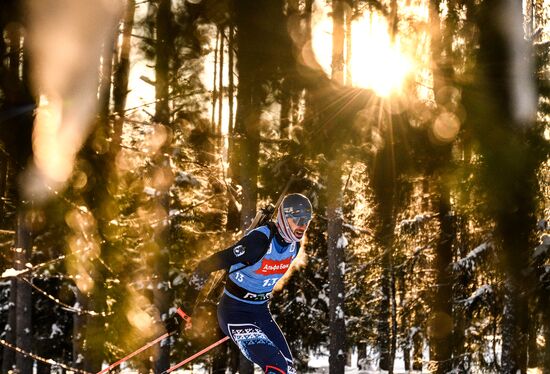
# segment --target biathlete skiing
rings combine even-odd
[[[219,325],[222,331],[233,340],[247,359],[260,366],[266,374],[296,373],[293,363],[293,358],[284,336],[270,313],[269,302],[273,289],[289,268],[293,260],[297,257],[300,247],[300,242],[304,235],[312,218],[312,206],[308,198],[301,194],[293,193],[285,196],[277,210],[276,220],[254,229],[229,248],[216,253],[200,262],[191,278],[190,284],[194,299],[206,283],[211,272],[223,269],[228,269],[225,287],[217,308],[217,314]]]

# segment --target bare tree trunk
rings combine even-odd
[[[213,350],[212,355],[212,368],[210,372],[212,374],[225,374],[228,364],[228,348],[225,344]],[[219,338],[224,337],[220,333]]]
[[[10,293],[8,309],[8,320],[7,324],[4,328],[5,334],[5,339],[7,343],[14,345],[16,344],[15,334],[16,328],[16,308],[15,308],[17,300],[17,284],[18,282],[16,278],[12,278],[10,282]],[[15,353],[12,349],[4,348],[3,352],[2,361],[2,373],[7,373],[15,368]]]
[[[24,279],[17,278],[17,289],[15,310],[16,318],[16,346],[27,352],[32,352],[32,291],[30,286]],[[26,219],[26,210],[24,206],[20,206],[18,214],[17,223],[15,253],[15,270],[21,270],[25,269],[25,265],[30,261],[30,254],[32,245],[30,232],[25,221]],[[16,352],[16,366],[18,371],[22,373],[32,373],[33,360],[29,357]],[[30,275],[23,275],[21,277],[30,282]]]
[[[235,111],[234,107],[235,95],[234,71],[235,65],[234,59],[235,51],[235,27],[232,20],[229,26],[228,57],[228,100],[229,112],[228,135],[228,144],[227,155],[229,166],[228,172],[231,179],[230,189],[238,183],[239,177],[238,165],[240,161],[237,150],[238,146],[234,140],[235,130],[234,122],[235,116]],[[226,229],[229,231],[236,231],[240,226],[240,212],[237,204],[236,193],[228,188],[227,192],[228,196],[227,218]]]
[[[15,314],[14,329],[15,345],[26,352],[31,352],[32,348],[32,292],[29,284],[19,277],[11,284],[16,286],[14,290],[15,306],[13,310]],[[26,203],[18,198],[16,230],[14,264],[15,270],[21,270],[25,269],[25,265],[30,262],[31,246],[31,239],[29,230],[25,222],[26,207]],[[14,85],[24,85],[23,78],[19,70],[23,64],[21,51],[23,42],[21,28],[17,25],[8,29],[8,35],[10,51],[8,56],[9,60],[8,70],[10,78],[10,82]],[[31,373],[33,360],[19,353],[15,353],[15,365],[18,371],[24,373]],[[21,156],[20,161],[26,162],[25,155]],[[29,275],[22,275],[25,279],[30,280]]]
[[[332,5],[333,9],[332,17],[333,23],[332,48],[332,70],[331,74],[334,81],[341,85],[344,83],[344,45],[345,41],[344,24],[344,4],[342,0],[334,0]]]
[[[390,291],[391,299],[390,303],[391,307],[391,328],[390,351],[390,366],[389,373],[392,374],[393,372],[395,359],[396,355],[397,345],[398,323],[397,318],[397,311],[396,288],[395,271],[393,265],[393,257],[390,263]]]
[[[17,116],[9,116],[3,119],[0,133],[3,149],[14,166],[18,173],[32,155],[31,144],[34,102],[34,98],[30,92],[28,77],[28,63],[23,43],[28,41],[28,36],[23,37],[23,27],[21,18],[22,6],[21,2],[4,2],[4,6],[1,11],[0,22],[4,23],[1,47],[0,53],[4,53],[0,63],[0,82],[2,94],[2,111],[14,111],[18,112]]]
[[[160,0],[156,20],[156,62],[155,66],[156,78],[156,96],[155,119],[161,126],[170,127],[169,88],[169,67],[172,17],[171,0]],[[169,201],[168,186],[159,187],[158,203],[164,210],[165,218],[155,231],[155,241],[158,246],[155,261],[155,273],[156,280],[153,293],[154,303],[163,320],[167,320],[168,315],[171,304],[172,294],[169,279],[169,252],[168,248],[169,238],[169,225],[168,221]],[[170,339],[161,342],[155,364],[155,373],[162,373],[170,367]],[[160,150],[154,162],[159,173],[170,173],[169,161],[165,155],[166,143]]]
[[[403,316],[403,311],[401,314],[400,325],[401,323],[400,329],[403,335],[407,334],[406,335],[400,345],[403,352],[404,367],[406,371],[411,370],[411,351],[410,326],[410,312],[408,317]],[[395,295],[399,294],[399,309],[402,311],[406,310],[405,302],[407,295],[407,291],[405,284],[405,279],[404,274],[399,274],[396,278],[396,291]],[[397,313],[395,313],[396,317],[397,319]],[[397,326],[397,322],[395,325]]]
[[[532,34],[535,29],[535,10],[534,1],[536,0],[528,0],[524,2],[525,6],[525,32],[528,39]]]
[[[36,374],[51,374],[52,365],[39,361],[37,361],[36,366]]]
[[[539,325],[537,322],[537,318],[535,318],[536,312],[530,310],[529,315],[533,317],[530,319],[528,341],[528,350],[527,348],[528,357],[527,368],[537,368],[541,365],[540,354],[540,349],[537,341],[539,334]]]
[[[113,60],[113,51],[115,47],[113,37],[104,43],[102,54],[100,72],[99,90],[98,109],[98,115],[100,123],[106,123],[108,120],[111,94],[111,84]]]
[[[382,258],[382,272],[380,282],[382,298],[379,306],[378,321],[378,343],[380,354],[380,369],[393,373],[393,364],[394,358],[392,354],[394,351],[392,342],[394,338],[392,325],[393,321],[391,310],[392,290],[392,274],[393,270],[392,259],[392,253],[391,249],[393,242],[391,231],[393,231],[393,225],[386,224],[378,233],[384,233],[385,239],[379,243],[380,249],[384,252]]]
[[[394,332],[397,328],[392,326],[395,322],[392,304],[394,288],[393,251],[394,238],[395,216],[396,173],[395,168],[393,133],[392,126],[388,125],[384,131],[385,146],[376,156],[372,179],[374,196],[376,203],[375,212],[379,222],[376,232],[376,242],[382,252],[381,263],[382,268],[380,277],[381,297],[378,314],[378,334],[377,343],[380,354],[380,369],[385,370],[391,373],[393,369],[395,342]]]
[[[467,325],[469,318],[464,311],[464,306],[455,305],[453,315],[454,319],[452,356],[454,357],[454,362],[453,367],[460,371],[468,371],[467,365],[468,365],[466,356],[465,337]],[[462,258],[466,256],[471,245],[470,235],[468,227],[470,218],[466,214],[462,214],[456,217],[455,224],[455,230],[457,239],[456,244],[455,259]],[[468,276],[461,272],[454,275],[453,284],[453,300],[459,300],[464,299],[469,296],[466,290],[469,283]],[[471,147],[466,141],[463,150],[463,158],[462,162],[466,165],[470,164],[471,160]],[[466,195],[459,198],[467,204],[470,200]]]
[[[345,70],[345,85],[352,85],[352,69],[351,65],[352,59],[352,22],[353,8],[350,6],[345,6],[345,40],[346,44],[345,57],[345,64],[344,62]]]
[[[280,121],[280,137],[286,140],[289,136],[289,130],[291,121],[292,111],[292,102],[291,83],[289,78],[284,78],[282,85],[281,98]]]
[[[260,132],[259,123],[262,107],[262,103],[265,93],[262,86],[264,78],[257,67],[257,60],[251,50],[258,41],[259,36],[255,26],[254,18],[262,18],[262,1],[253,5],[250,3],[237,5],[236,17],[237,64],[237,69],[239,76],[239,83],[237,99],[236,132],[241,135],[239,155],[240,159],[240,183],[242,187],[242,205],[240,225],[241,229],[246,228],[256,214],[258,166]]]
[[[434,196],[433,206],[438,207],[439,231],[435,253],[435,292],[432,304],[432,313],[430,321],[430,360],[437,374],[444,374],[451,370],[453,326],[452,283],[451,265],[453,258],[453,239],[456,233],[451,214],[450,193],[447,182],[444,178],[445,170],[452,160],[451,144],[443,144],[438,146],[438,154],[427,173],[433,175],[437,190]],[[431,44],[432,69],[434,78],[434,96],[441,114],[452,108],[452,99],[442,93],[445,88],[452,87],[452,81],[453,73],[444,49],[451,48],[451,41],[442,34],[439,12],[440,0],[431,0],[429,10],[430,22],[432,31]]]
[[[218,60],[219,46],[221,37],[219,28],[216,37],[216,41],[214,55],[214,69],[212,81],[213,82],[212,91],[212,101],[211,126],[212,134],[216,134],[216,126],[215,122],[216,116],[216,106],[218,95],[216,87],[218,78],[218,74],[217,70],[218,66]]]
[[[254,367],[253,363],[248,360],[242,353],[243,352],[239,352],[239,356],[238,373],[241,374],[253,374],[254,372]]]
[[[411,369],[411,352],[410,343],[411,343],[408,339],[403,345],[403,355],[404,367],[405,371],[410,371]]]
[[[220,148],[222,143],[222,139],[221,135],[222,133],[223,111],[223,107],[224,87],[223,83],[224,65],[224,54],[225,42],[224,44],[225,36],[225,29],[222,25],[219,30],[220,34],[219,61],[219,78],[218,89],[219,93],[218,102],[218,121],[215,133],[218,138],[218,148]]]
[[[155,241],[158,246],[158,250],[155,261],[155,283],[153,292],[154,300],[154,304],[157,308],[163,320],[167,320],[169,316],[169,310],[172,304],[173,297],[170,284],[169,271],[169,230],[167,214],[169,206],[168,193],[164,192],[160,203],[166,211],[166,218],[164,224],[158,225],[161,226],[155,236]],[[155,364],[155,373],[162,373],[170,367],[170,339],[168,338],[160,342],[159,352]],[[168,167],[166,163],[163,167]]]
[[[343,234],[342,225],[343,221],[342,212],[342,166],[338,157],[329,162],[327,170],[327,217],[328,221],[327,236],[327,247],[329,271],[329,313],[330,317],[329,334],[329,373],[336,374],[344,372],[346,359],[346,335],[344,306],[345,298],[345,288],[344,284],[345,266],[345,256],[344,252],[345,248],[341,239]]]
[[[422,335],[420,331],[416,331],[412,337],[412,357],[413,361],[412,366],[412,370],[418,371],[422,371],[423,365],[423,346],[424,340]]]
[[[85,350],[86,323],[87,319],[85,315],[76,312],[73,317],[73,329],[72,338],[73,336],[72,344],[73,348],[72,355],[73,361],[72,366],[79,369],[83,369],[86,355]],[[82,293],[78,287],[76,287],[76,302],[82,310],[88,309],[88,298],[84,295]]]
[[[230,359],[229,357],[230,365],[229,370],[231,374],[236,374],[239,372],[238,371],[240,352],[239,348],[232,342],[230,342],[229,347],[229,353]]]
[[[127,0],[123,23],[122,40],[118,62],[115,68],[113,79],[113,101],[115,118],[110,153],[115,158],[120,148],[121,138],[125,115],[126,102],[128,91],[128,86],[130,66],[131,38],[134,23],[135,9],[135,0]]]
[[[258,20],[262,20],[267,16],[267,11],[272,5],[269,0],[235,1],[236,51],[236,64],[239,80],[235,129],[236,133],[240,135],[239,145],[236,149],[234,161],[238,166],[239,182],[242,188],[240,223],[241,230],[246,229],[256,214],[257,194],[258,166],[260,143],[260,131],[259,122],[263,104],[266,94],[264,86],[266,82],[265,69],[265,60],[258,59],[257,52],[261,42],[265,43],[264,29],[258,29]],[[253,364],[244,358],[241,353],[239,361],[239,374],[253,374]]]
[[[101,370],[101,366],[105,357],[105,354],[103,345],[104,341],[102,337],[105,330],[105,320],[97,316],[88,315],[86,317],[85,328],[79,332],[84,335],[83,349],[84,355],[82,365],[85,371],[92,372],[97,372]],[[105,289],[99,286],[104,283],[105,277],[99,270],[95,268],[92,276],[96,285],[91,296],[87,306],[92,310],[101,311],[105,310],[105,305],[103,301],[105,296]]]
[[[358,353],[358,369],[361,370],[366,370],[368,366],[367,363],[367,344],[363,342],[360,342],[357,347]]]
[[[249,128],[241,142],[241,172],[240,172],[242,191],[242,202],[241,219],[240,226],[244,231],[252,221],[256,213],[257,193],[258,166],[259,148],[259,131],[258,127],[259,117],[259,112],[253,109],[251,110],[256,113],[249,113],[247,117],[247,127]],[[256,126],[252,125],[254,122]]]
[[[452,368],[452,352],[453,320],[452,297],[452,276],[450,266],[452,262],[452,248],[454,228],[451,215],[450,194],[443,181],[438,182],[441,189],[437,195],[439,208],[438,213],[440,224],[440,231],[435,253],[435,282],[436,286],[432,309],[429,332],[431,332],[430,339],[430,360],[435,366],[435,373],[442,374],[449,372]]]
[[[233,23],[231,22],[229,26],[228,35],[228,104],[229,110],[228,131],[228,135],[233,134],[234,120],[234,34],[235,32]],[[231,139],[231,136],[228,137]]]
[[[5,201],[7,185],[8,167],[8,158],[4,154],[0,154],[0,228],[4,228],[5,205]]]
[[[2,38],[2,51],[8,56],[0,62],[0,75],[3,97],[3,109],[9,109],[29,103],[24,103],[25,99],[26,89],[20,73],[21,62],[22,36],[18,19],[19,11],[14,4],[7,4],[2,11],[11,16],[1,18],[3,22],[12,22],[10,27],[3,27],[4,34]],[[31,306],[30,291],[26,282],[19,291],[19,285],[24,282],[17,278],[12,278],[10,282],[10,295],[8,309],[8,321],[5,327],[5,340],[11,345],[24,344],[27,351],[30,351],[28,339],[31,331],[25,333],[24,329],[29,321],[17,315]],[[15,122],[10,130],[15,136],[8,138],[5,145],[9,154],[2,161],[2,199],[6,194],[9,170],[8,161],[11,157],[16,168],[20,169],[22,163],[27,161],[28,154],[27,149],[22,149],[21,144],[25,144],[25,138],[30,132],[26,133],[27,123],[23,120]],[[27,259],[28,248],[23,240],[25,227],[22,225],[23,203],[18,201],[15,226],[15,234],[13,252],[14,269],[24,269]],[[20,370],[21,366],[28,367],[28,359],[10,349],[4,348],[2,356],[2,372],[5,373],[16,368]],[[1,203],[2,211],[2,224],[6,225],[4,199]],[[23,329],[17,325],[18,322],[22,324]],[[8,127],[8,120],[3,125]]]
[[[505,282],[502,323],[502,337],[503,341],[502,348],[502,362],[501,367],[503,373],[512,374],[519,372],[523,374],[527,371],[521,369],[521,347],[518,346],[517,337],[521,334],[519,317],[518,302],[515,300],[518,290],[514,283],[516,282],[508,276]],[[521,341],[526,343],[526,339],[522,336]]]
[[[344,277],[345,273],[345,263],[344,246],[341,239],[343,234],[342,225],[343,221],[342,210],[342,159],[336,156],[337,151],[333,150],[327,157],[329,161],[327,169],[327,217],[328,221],[327,234],[327,247],[329,270],[329,314],[330,318],[329,335],[329,373],[334,374],[343,373],[345,369],[346,336],[344,307],[345,295]],[[339,84],[343,84],[344,78],[344,3],[340,0],[333,0],[333,5],[332,68],[332,79]]]
[[[296,75],[291,62],[285,62],[283,69],[283,79],[281,84],[280,103],[281,105],[279,118],[280,118],[279,132],[282,139],[288,139],[290,136],[290,132],[291,126],[297,122],[296,120],[297,95]],[[287,4],[287,11],[286,20],[291,23],[284,22],[281,27],[287,29],[296,22],[296,20],[301,19],[299,7],[299,2],[296,0],[290,0]],[[288,48],[293,48],[292,45],[288,45]]]

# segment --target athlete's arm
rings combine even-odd
[[[259,231],[253,231],[242,238],[236,243],[230,247],[216,253],[201,261],[198,265],[192,277],[191,284],[197,288],[201,288],[206,281],[210,273],[219,270],[231,267],[233,265],[240,263],[247,265],[256,262],[264,254],[266,249],[269,244],[269,238],[263,233]]]

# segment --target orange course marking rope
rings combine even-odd
[[[92,373],[66,365],[60,362],[55,361],[52,359],[48,359],[26,351],[14,345],[13,345],[2,339],[0,339],[0,344],[25,356],[44,363],[54,366],[58,366],[68,371],[71,371],[75,373],[92,374]]]

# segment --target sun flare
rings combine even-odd
[[[346,66],[348,79],[346,84],[358,87],[371,89],[381,96],[387,96],[400,91],[407,76],[412,72],[413,66],[412,60],[403,53],[400,41],[397,37],[392,40],[386,19],[377,13],[368,13],[352,22],[351,31],[352,38],[351,50],[345,53],[351,57]],[[327,13],[318,14],[314,17],[312,43],[314,51],[319,62],[327,74],[330,74],[332,54],[332,21]]]

